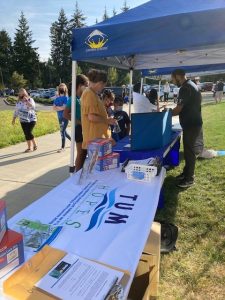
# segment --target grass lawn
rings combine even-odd
[[[0,148],[15,144],[20,142],[25,141],[24,135],[22,130],[18,119],[17,118],[16,123],[13,127],[10,121],[12,121],[13,111],[0,111]],[[34,136],[36,137],[57,131],[59,128],[57,117],[57,114],[53,111],[49,111],[43,112],[45,111],[41,112],[37,112],[38,120],[34,130]]]
[[[168,172],[165,182],[165,207],[158,212],[156,218],[160,220],[164,220],[176,224],[179,228],[179,234],[177,244],[177,250],[170,254],[161,256],[161,261],[159,299],[166,300],[181,300],[185,299],[192,300],[214,300],[225,299],[225,157],[219,157],[217,158],[197,161],[196,170],[196,185],[184,191],[175,187],[175,181],[174,177],[181,172],[183,165],[183,160],[179,167]],[[218,105],[209,105],[203,107],[204,132],[205,146],[212,149],[219,150],[225,150],[225,102]]]

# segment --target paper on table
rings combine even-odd
[[[35,284],[35,286],[51,295],[67,300],[93,300],[91,299],[100,300],[105,299],[111,289],[117,281],[122,279],[124,273],[122,272],[106,266],[72,254],[68,254],[55,265],[40,281]]]
[[[21,220],[17,222],[15,226],[13,228],[14,230],[23,234],[24,241],[24,245],[26,248],[26,250],[39,251],[44,245],[49,244],[54,240],[61,230],[63,226],[53,226],[48,224],[44,224],[38,221],[36,221],[25,219],[21,219]]]

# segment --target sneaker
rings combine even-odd
[[[187,188],[192,186],[193,184],[194,186],[194,181],[192,180],[186,180],[185,177],[182,181],[181,179],[180,182],[175,185],[178,187],[183,188]]]
[[[60,153],[66,150],[63,148],[62,148],[58,150],[57,149],[57,153]]]
[[[175,179],[179,181],[184,179],[185,177],[183,172],[174,178],[177,178]]]

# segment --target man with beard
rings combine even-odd
[[[180,124],[183,130],[183,144],[185,165],[183,171],[177,178],[177,186],[181,188],[186,188],[192,186],[194,183],[194,175],[196,158],[198,154],[202,151],[203,143],[202,123],[201,106],[201,94],[196,84],[190,80],[186,78],[185,71],[181,69],[177,69],[172,72],[171,76],[173,83],[179,87],[180,87],[179,94],[177,101],[177,105],[172,111],[173,116],[179,115]],[[201,141],[202,147],[195,147]]]

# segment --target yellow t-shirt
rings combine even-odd
[[[99,98],[97,94],[89,88],[86,88],[82,94],[81,99],[81,115],[82,131],[83,139],[82,148],[87,150],[87,146],[88,142],[96,138],[110,138],[111,136],[111,130],[109,129],[109,125],[105,122],[106,123],[100,122],[91,122],[88,118],[88,114],[95,114],[99,116],[102,116],[106,121],[107,119],[107,113],[105,108],[102,102]]]

